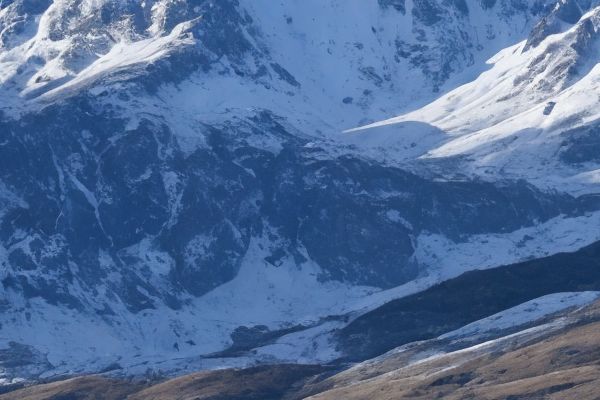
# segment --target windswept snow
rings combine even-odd
[[[548,295],[535,299],[472,323],[456,330],[440,336],[441,339],[455,339],[463,337],[474,337],[481,335],[511,328],[515,328],[540,319],[546,316],[574,307],[580,307],[593,302],[600,297],[600,292],[589,291],[585,292],[580,292],[558,293]]]

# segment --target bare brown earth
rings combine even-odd
[[[202,372],[160,382],[132,382],[97,376],[82,377],[24,388],[0,396],[0,400],[253,400],[299,400],[380,399],[517,400],[566,400],[600,400],[600,302],[586,308],[561,315],[519,332],[513,332],[497,339],[459,350],[442,348],[439,341],[430,341],[411,344],[333,375],[330,369],[318,366],[280,365]]]

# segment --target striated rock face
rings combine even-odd
[[[272,244],[266,261],[277,266],[288,257],[300,266],[310,258],[322,268],[321,279],[388,288],[413,280],[424,266],[412,259],[416,247],[412,239],[424,231],[455,237],[494,232],[508,232],[564,214],[576,215],[589,208],[568,195],[543,193],[524,182],[506,182],[499,186],[482,182],[434,182],[405,171],[350,156],[327,158],[315,157],[324,150],[305,146],[307,140],[289,134],[273,115],[264,112],[245,121],[221,127],[204,126],[206,145],[186,153],[169,127],[143,120],[133,129],[127,129],[124,121],[91,99],[77,97],[14,123],[9,121],[2,123],[2,181],[4,185],[3,244],[8,261],[2,278],[5,288],[34,297],[42,297],[51,304],[82,308],[90,304],[88,294],[105,290],[109,300],[120,300],[132,313],[154,307],[157,300],[177,309],[186,294],[199,296],[235,277],[252,238],[267,234]],[[245,135],[260,135],[280,148],[275,152],[245,144]],[[104,313],[112,313],[110,302],[92,304]]]
[[[586,9],[590,7],[590,2],[578,0],[569,0],[562,2],[558,2],[549,14],[541,19],[532,31],[528,39],[524,51],[537,46],[550,35],[562,32],[566,25],[571,25],[578,22]]]
[[[429,152],[449,141],[454,133],[410,120],[397,130],[366,136],[340,134],[344,129],[392,115],[399,109],[414,108],[487,69],[485,61],[498,51],[525,39],[538,19],[551,13],[569,22],[550,2],[435,0],[323,2],[217,1],[47,1],[19,0],[0,2],[0,379],[97,371],[117,366],[125,374],[157,369],[169,372],[276,361],[328,362],[340,357],[331,334],[357,316],[391,299],[411,293],[471,269],[491,267],[576,248],[600,239],[592,230],[599,205],[595,197],[532,185],[523,172],[489,179],[474,178],[461,169],[468,155],[427,159]],[[537,76],[546,73],[545,61],[560,58],[566,45],[572,54],[591,57],[596,35],[595,19],[580,22],[570,40],[529,67]],[[569,134],[559,158],[569,164],[593,161],[594,129],[572,141]],[[235,349],[237,359],[219,359],[226,349]],[[28,354],[16,369],[9,363],[19,354]],[[240,345],[240,332],[253,336]]]

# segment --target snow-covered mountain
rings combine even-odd
[[[574,250],[600,240],[599,224],[596,83],[598,7],[591,1],[456,0],[302,1],[232,0],[123,0],[0,0],[0,282],[0,364],[6,379],[114,370],[127,374],[161,370],[167,373],[274,361],[327,362],[346,356],[336,333],[365,312],[473,269],[485,269]]]
[[[391,119],[369,125],[370,128],[400,129],[404,123],[424,123],[447,134],[423,152],[422,160],[456,158],[461,160],[460,172],[492,180],[509,177],[526,179],[538,186],[574,193],[597,193],[600,178],[595,150],[597,125],[600,118],[599,98],[595,95],[600,79],[600,69],[597,64],[600,50],[600,7],[585,13],[579,12],[571,25],[563,21],[561,32],[556,31],[541,41],[538,31],[547,19],[541,22],[529,38],[503,50],[488,61],[491,67],[474,80],[449,92],[427,106]],[[563,9],[574,2],[559,3]]]

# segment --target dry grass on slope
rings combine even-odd
[[[327,370],[323,367],[317,366],[289,365],[280,365],[278,366],[263,366],[246,369],[231,369],[227,370],[202,372],[173,379],[146,389],[129,397],[128,400],[226,400],[233,399],[256,400],[279,400],[285,397],[287,393],[302,386],[306,378],[319,374]]]
[[[130,394],[138,391],[144,387],[141,383],[134,383],[121,380],[107,378],[99,376],[84,376],[60,381],[27,387],[23,389],[0,395],[0,400],[123,400]]]
[[[244,369],[231,369],[200,372],[168,380],[152,385],[146,383],[106,378],[101,376],[88,376],[32,386],[1,395],[0,400],[232,400],[281,400],[304,385],[308,379],[331,370],[327,367],[306,365],[273,365],[255,367]]]
[[[354,375],[354,382],[346,375],[334,388],[310,398],[315,400],[344,399],[368,399],[387,400],[410,399],[429,400],[433,399],[456,400],[470,399],[485,400],[495,400],[576,399],[581,400],[600,399],[600,318],[600,308],[598,304],[580,312],[569,318],[571,325],[546,335],[535,337],[517,336],[489,345],[447,354],[363,380],[358,375]],[[336,376],[329,380],[335,382]]]

